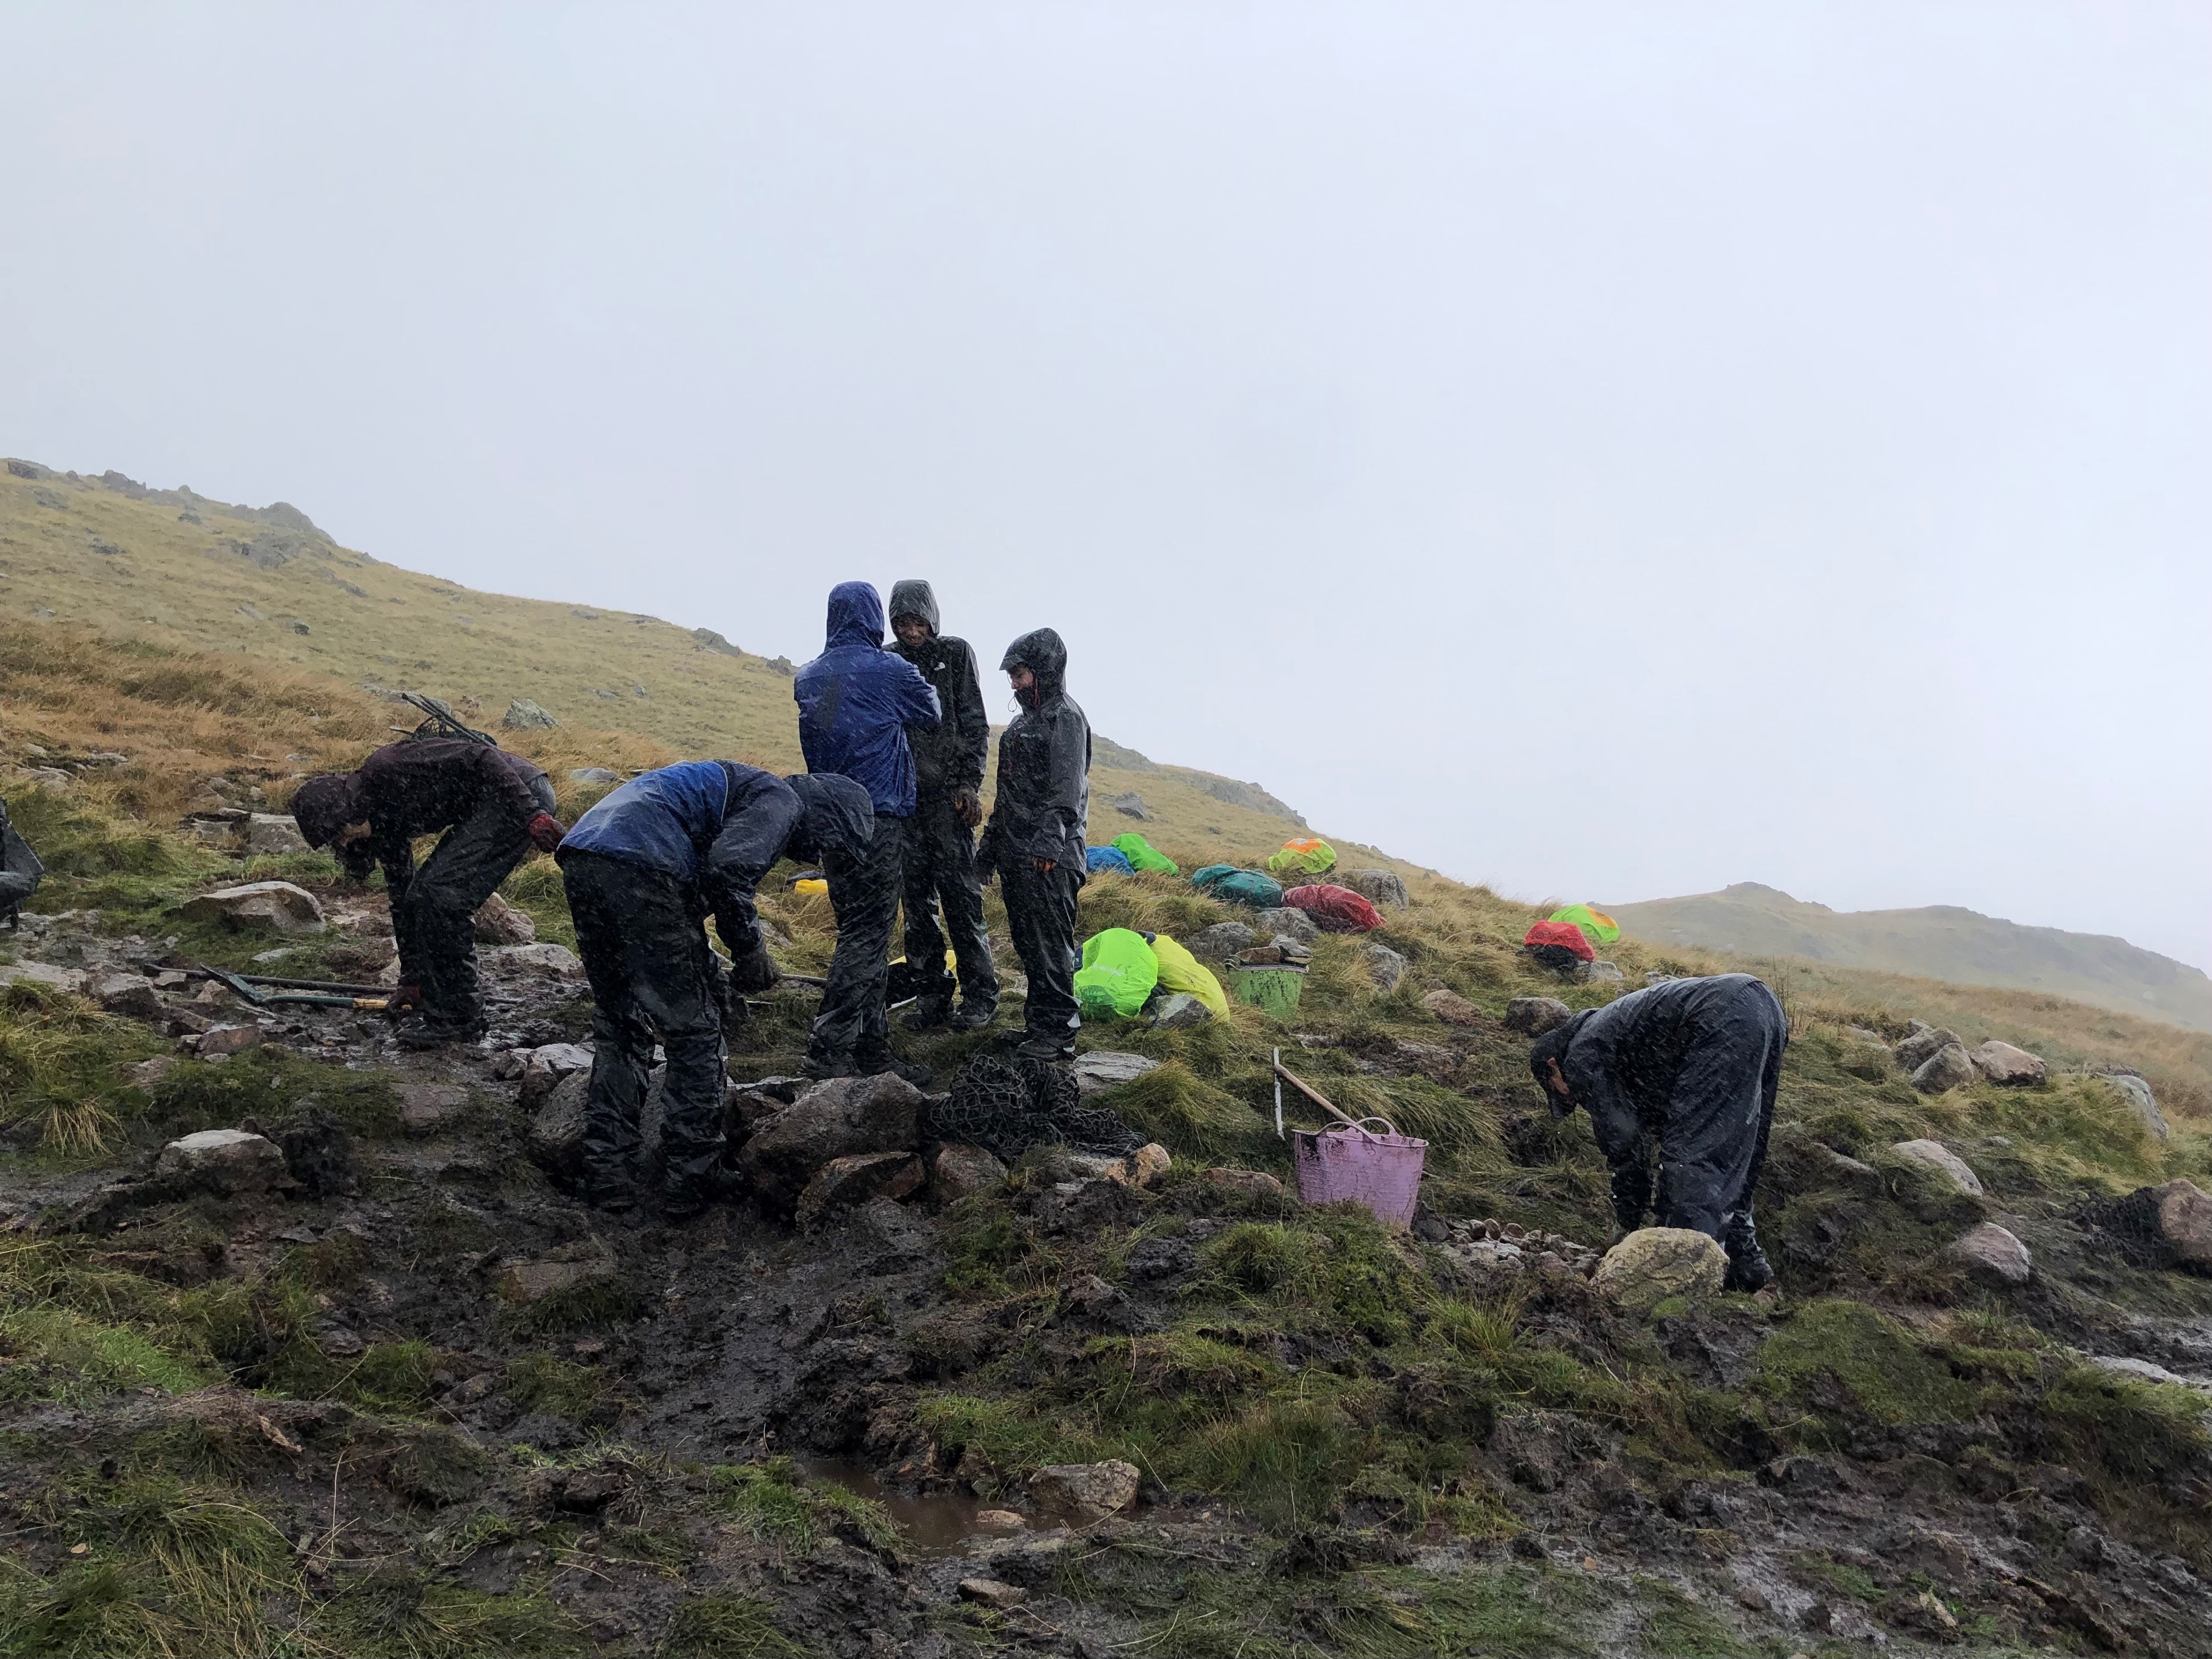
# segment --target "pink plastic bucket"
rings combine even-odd
[[[1377,1117],[1362,1120],[1360,1126],[1335,1126],[1320,1132],[1293,1131],[1293,1151],[1300,1194],[1304,1200],[1316,1205],[1352,1200],[1369,1208],[1385,1226],[1402,1229],[1410,1224],[1416,1206],[1427,1142],[1400,1134],[1387,1120]],[[1370,1133],[1364,1124],[1380,1123],[1386,1133]]]

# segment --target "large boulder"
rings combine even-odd
[[[1980,1075],[1995,1084],[2010,1086],[2033,1086],[2047,1081],[2049,1067],[2042,1059],[2016,1046],[1991,1038],[1970,1052],[1969,1060]]]
[[[536,942],[537,933],[535,920],[495,892],[487,897],[475,915],[473,927],[475,938],[481,943],[502,946],[525,945]]]
[[[1943,1046],[1918,1066],[1911,1074],[1911,1085],[1924,1095],[1942,1093],[1975,1082],[1980,1075],[1966,1048],[1954,1042]]]
[[[1394,990],[1402,980],[1409,964],[1406,957],[1380,942],[1370,942],[1364,947],[1370,979],[1378,991],[1387,993]]]
[[[544,1045],[527,1052],[524,1059],[520,1084],[518,1101],[524,1111],[534,1111],[563,1082],[578,1073],[589,1073],[592,1062],[592,1052],[576,1044],[564,1042]]]
[[[1580,982],[1619,982],[1626,981],[1626,974],[1615,963],[1601,958],[1577,963],[1573,971],[1574,977]]]
[[[2026,1284],[2032,1275],[2032,1256],[2021,1241],[2009,1231],[1992,1222],[1981,1223],[1960,1237],[1951,1247],[1952,1253],[1978,1276],[2001,1285],[2016,1286]]]
[[[962,1143],[946,1143],[939,1148],[930,1164],[930,1182],[933,1195],[940,1202],[949,1204],[999,1189],[1008,1176],[1006,1166],[992,1153],[982,1148]]]
[[[1961,1194],[1976,1198],[1984,1196],[1984,1188],[1972,1169],[1941,1143],[1925,1138],[1893,1144],[1891,1150],[1899,1156],[1936,1172],[1948,1180]]]
[[[817,1172],[834,1160],[861,1153],[914,1151],[917,1144],[926,1098],[919,1090],[893,1073],[876,1076],[842,1079],[822,1083],[762,1125],[744,1146],[739,1159],[765,1202],[781,1208],[793,1206]]]
[[[1394,872],[1375,869],[1351,871],[1346,879],[1351,888],[1376,905],[1403,909],[1410,907],[1410,898],[1403,880]]]
[[[2212,1269],[2212,1197],[2187,1179],[2178,1179],[2143,1191],[2154,1200],[2152,1213],[2158,1234],[2179,1261],[2201,1268]]]
[[[1121,814],[1141,821],[1149,820],[1153,817],[1139,793],[1133,791],[1121,793],[1106,798],[1106,804]]]
[[[1157,1068],[1159,1062],[1139,1054],[1113,1051],[1092,1051],[1079,1056],[1071,1067],[1078,1087],[1079,1098],[1086,1098],[1101,1091],[1132,1081]]]
[[[2103,1080],[2114,1090],[2138,1118],[2149,1135],[2162,1142],[2169,1139],[2170,1127],[2159,1106],[2150,1084],[2139,1074],[2130,1071],[2112,1070],[2103,1074]]]
[[[1509,1030],[1532,1037],[1542,1035],[1564,1024],[1572,1018],[1573,1011],[1567,1004],[1557,999],[1547,997],[1518,997],[1510,1000],[1503,1021]]]
[[[502,726],[511,730],[556,728],[557,722],[549,712],[532,700],[526,698],[512,699],[501,723]]]
[[[1255,943],[1256,936],[1252,927],[1240,921],[1224,921],[1212,924],[1198,931],[1182,942],[1194,957],[1202,962],[1229,960]]]
[[[1914,1021],[1911,1033],[1895,1046],[1893,1054],[1897,1061],[1908,1073],[1917,1070],[1941,1049],[1955,1044],[1963,1049],[1965,1046],[1957,1035],[1946,1030],[1929,1027],[1922,1022]]]
[[[1048,1466],[1036,1470],[1028,1481],[1031,1498],[1042,1506],[1087,1521],[1115,1513],[1135,1499],[1141,1472],[1126,1462],[1114,1460],[1091,1464]]]
[[[295,821],[289,815],[249,813],[246,835],[246,850],[252,854],[278,855],[308,851],[307,843]]]
[[[584,1166],[583,1140],[589,1069],[569,1072],[544,1097],[526,1127],[526,1143],[530,1157],[559,1181],[574,1182],[582,1176]],[[650,1178],[661,1156],[660,1140],[665,1101],[663,1086],[665,1069],[653,1071],[647,1096],[641,1107],[639,1170]]]
[[[313,895],[290,882],[263,881],[216,889],[185,902],[179,913],[189,921],[222,923],[233,927],[270,931],[286,935],[319,934],[327,927],[322,907]]]
[[[1261,909],[1255,920],[1258,932],[1266,937],[1284,936],[1310,945],[1319,937],[1320,929],[1305,910],[1287,907]]]
[[[206,1191],[224,1196],[261,1193],[290,1185],[283,1152],[276,1143],[259,1134],[236,1129],[210,1129],[168,1143],[156,1158],[155,1176],[175,1191]]]
[[[1662,1301],[1680,1297],[1695,1301],[1712,1297],[1721,1290],[1728,1266],[1727,1254],[1716,1239],[1693,1230],[1659,1227],[1633,1231],[1611,1249],[1597,1266],[1591,1282],[1595,1287],[1632,1311],[1647,1311]]]
[[[1435,1017],[1447,1024],[1470,1029],[1480,1028],[1489,1024],[1488,1017],[1475,1005],[1447,988],[1439,988],[1425,994],[1421,1000],[1423,1006]]]
[[[903,1199],[920,1188],[925,1177],[921,1158],[908,1152],[884,1152],[854,1154],[833,1159],[816,1171],[797,1200],[795,1220],[803,1230],[817,1227],[840,1212],[850,1211],[876,1198]]]

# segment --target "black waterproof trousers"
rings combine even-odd
[[[488,793],[474,811],[447,830],[428,857],[391,898],[393,932],[399,958],[401,982],[422,987],[426,1023],[444,1030],[473,1035],[482,1030],[484,1020],[473,927],[475,913],[532,849],[510,805]],[[546,812],[554,809],[553,787],[541,775],[532,786]]]
[[[949,793],[930,793],[919,798],[915,815],[908,821],[902,860],[905,958],[920,977],[921,998],[949,1003],[954,990],[954,977],[942,967],[947,933],[957,963],[959,993],[967,1009],[987,1013],[996,1007],[1000,994],[985,922],[981,880],[975,865],[974,832],[957,817]],[[945,932],[939,931],[936,908],[942,903]]]
[[[1654,1123],[1627,1111],[1593,1110],[1595,1135],[1611,1165],[1613,1201],[1621,1225],[1638,1227],[1647,1208],[1656,1209],[1656,1225],[1696,1230],[1718,1239],[1735,1259],[1756,1248],[1752,1196],[1762,1170],[1788,1035],[1786,1018],[1770,989],[1748,978],[1728,996],[1699,1010],[1661,1115]],[[1655,1151],[1659,1169],[1655,1192],[1651,1165]]]
[[[716,967],[704,933],[702,908],[692,890],[669,874],[579,849],[562,856],[567,895],[593,1000],[593,1063],[588,1087],[583,1143],[586,1191],[593,1198],[618,1195],[635,1186],[640,1112],[649,1085],[656,1032],[666,1054],[662,1138],[667,1194],[678,1200],[701,1195],[711,1182],[723,1148],[724,1051]]]
[[[890,942],[901,897],[902,855],[912,820],[878,813],[865,858],[842,869],[824,867],[839,935],[819,1010],[811,1029],[808,1060],[818,1067],[849,1061],[865,1066],[890,1056],[886,1000]]]
[[[1025,1028],[1028,1036],[1071,1049],[1081,1023],[1073,981],[1079,957],[1076,936],[1077,896],[1082,877],[1063,866],[1039,872],[1028,859],[1012,859],[1001,865],[1000,874],[1011,937],[1027,977]]]

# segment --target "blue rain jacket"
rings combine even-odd
[[[824,653],[799,668],[793,681],[802,748],[810,773],[842,775],[866,788],[877,815],[903,817],[913,815],[916,796],[915,768],[904,729],[909,726],[934,728],[942,720],[938,696],[915,665],[884,647],[884,614],[880,597],[867,582],[846,582],[833,588],[829,599]]]

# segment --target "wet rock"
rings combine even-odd
[[[88,976],[82,971],[33,961],[20,961],[13,963],[0,964],[0,985],[19,982],[40,984],[55,990],[74,994],[82,993]]]
[[[1995,1223],[1984,1222],[1970,1230],[1952,1244],[1952,1252],[1978,1276],[1997,1284],[2017,1286],[2027,1283],[2032,1274],[2032,1256],[2017,1236]]]
[[[605,1260],[568,1261],[513,1261],[501,1266],[495,1285],[496,1294],[508,1302],[529,1304],[590,1281],[612,1277],[612,1265]]]
[[[91,985],[89,993],[107,1013],[155,1023],[165,1018],[166,1011],[155,987],[140,974],[118,974],[104,976]]]
[[[968,1577],[959,1580],[957,1589],[961,1600],[999,1610],[1010,1609],[1027,1600],[1027,1590],[996,1580],[981,1577]]]
[[[220,1024],[186,1040],[202,1059],[228,1057],[262,1045],[264,1035],[258,1024]]]
[[[319,1116],[282,1130],[276,1138],[289,1174],[307,1197],[319,1199],[353,1192],[358,1183],[350,1138],[342,1127],[327,1116]]]
[[[1911,1034],[1899,1042],[1892,1051],[1899,1065],[1909,1073],[1914,1072],[1944,1048],[1956,1045],[1963,1050],[1965,1046],[1957,1035],[1946,1030],[1933,1028],[1916,1020]]]
[[[537,935],[536,921],[526,913],[514,907],[496,893],[490,895],[475,914],[473,924],[474,935],[480,943],[507,946],[525,945],[535,942]]]
[[[404,1085],[399,1091],[402,1133],[411,1138],[423,1138],[434,1133],[466,1103],[467,1090],[456,1085],[425,1083]]]
[[[1969,1058],[1974,1069],[1993,1084],[2009,1086],[2031,1086],[2043,1084],[2048,1078],[2048,1066],[2041,1058],[2007,1042],[1991,1039],[1971,1051]]]
[[[1198,1263],[1194,1249],[1184,1239],[1171,1237],[1153,1236],[1139,1238],[1127,1250],[1124,1259],[1127,1275],[1135,1281],[1153,1282],[1179,1278],[1195,1271]]]
[[[149,1093],[179,1062],[173,1055],[159,1055],[125,1068],[124,1073],[131,1086]]]
[[[280,855],[309,851],[307,844],[294,819],[288,814],[254,813],[248,814],[245,838],[246,851],[252,855]]]
[[[491,949],[482,953],[487,967],[542,973],[565,979],[580,979],[584,974],[580,958],[565,947],[549,942],[537,943]]]
[[[1279,1178],[1263,1171],[1231,1167],[1215,1167],[1206,1170],[1203,1178],[1212,1185],[1251,1197],[1264,1198],[1281,1198],[1285,1190]]]
[[[2212,1386],[2186,1377],[2153,1363],[2130,1357],[2090,1356],[2090,1364],[2109,1372],[2145,1382],[2195,1387],[2201,1389]]]
[[[1097,1463],[1048,1466],[1039,1469],[1030,1478],[1029,1491],[1038,1504],[1086,1519],[1097,1518],[1120,1510],[1135,1499],[1140,1472],[1128,1462],[1114,1460]]]
[[[1961,1044],[1953,1043],[1942,1047],[1912,1072],[1911,1082],[1915,1090],[1925,1094],[1937,1094],[1972,1083],[1979,1075],[1967,1050]]]
[[[1516,997],[1509,1002],[1503,1022],[1510,1031],[1533,1037],[1542,1035],[1564,1024],[1572,1018],[1573,1010],[1561,1000],[1547,997]]]
[[[260,1193],[283,1188],[290,1184],[282,1150],[263,1135],[236,1129],[210,1129],[170,1142],[157,1157],[154,1175],[174,1191],[203,1190],[226,1196]]]
[[[2137,1073],[2116,1070],[2103,1073],[2103,1080],[2118,1094],[2142,1122],[2147,1132],[2162,1143],[2170,1138],[2170,1127],[2157,1103],[2150,1084]]]
[[[1972,1170],[1961,1159],[1940,1143],[1931,1139],[1919,1139],[1894,1144],[1891,1149],[1896,1154],[1947,1176],[1960,1192],[1977,1199],[1984,1195],[1983,1186]]]
[[[2140,1195],[2151,1200],[2151,1213],[2157,1232],[2179,1261],[2201,1267],[2212,1268],[2212,1198],[2187,1179],[2177,1179],[2158,1187],[2141,1190]]]
[[[1705,1234],[1682,1228],[1647,1228],[1630,1233],[1605,1255],[1592,1279],[1593,1285],[1631,1310],[1645,1311],[1662,1301],[1678,1297],[1697,1301],[1718,1293],[1727,1270],[1727,1255],[1717,1241]]]
[[[1253,929],[1241,921],[1224,921],[1212,924],[1196,932],[1182,941],[1194,957],[1202,962],[1228,960],[1256,943],[1256,936]]]
[[[1061,1146],[1044,1146],[1024,1157],[1023,1163],[1039,1170],[1048,1180],[1055,1183],[1080,1183],[1099,1180],[1129,1188],[1147,1188],[1156,1185],[1167,1174],[1171,1160],[1167,1149],[1157,1143],[1150,1143],[1125,1157],[1085,1152]]]
[[[985,1529],[1015,1531],[1025,1529],[1027,1523],[1022,1516],[1013,1510],[1000,1509],[988,1509],[977,1511],[975,1519],[975,1525]]]
[[[903,1199],[920,1188],[925,1177],[921,1158],[909,1152],[886,1152],[855,1154],[834,1158],[817,1170],[802,1192],[796,1205],[796,1224],[802,1229],[817,1228],[836,1211],[853,1209],[876,1198]]]
[[[1086,1098],[1099,1092],[1131,1081],[1157,1068],[1160,1063],[1146,1057],[1129,1053],[1098,1050],[1079,1055],[1072,1066],[1080,1098]]]
[[[606,785],[618,783],[621,780],[620,774],[608,768],[593,766],[570,769],[568,775],[572,781],[589,785]]]
[[[1574,970],[1574,978],[1581,983],[1625,981],[1626,975],[1619,966],[1611,961],[1601,958],[1578,963]]]
[[[501,721],[502,726],[509,730],[550,729],[557,726],[557,722],[550,714],[532,700],[517,697],[512,700]]]
[[[1379,942],[1370,942],[1365,945],[1364,951],[1370,979],[1378,991],[1385,993],[1394,990],[1402,980],[1410,964],[1402,954]]]
[[[774,1206],[793,1205],[815,1173],[834,1159],[863,1152],[910,1152],[915,1147],[925,1097],[916,1087],[892,1073],[839,1079],[820,1084],[762,1126],[745,1144],[739,1160],[764,1200]]]
[[[1284,907],[1260,910],[1255,919],[1257,933],[1271,937],[1279,935],[1309,946],[1319,938],[1320,929],[1307,912],[1293,908]]]
[[[998,1189],[1007,1176],[1006,1166],[984,1148],[951,1142],[939,1148],[931,1164],[932,1194],[941,1202],[948,1204]]]
[[[732,1145],[740,1145],[768,1121],[797,1101],[799,1096],[815,1086],[814,1080],[800,1077],[772,1077],[743,1084],[732,1084],[725,1091],[726,1131]]]
[[[527,1052],[521,1067],[518,1103],[526,1112],[536,1110],[565,1079],[580,1073],[589,1073],[592,1061],[592,1051],[573,1043],[545,1044]]]
[[[220,923],[236,928],[270,931],[285,935],[320,934],[327,927],[322,908],[313,895],[289,882],[263,881],[217,889],[188,900],[179,909],[186,920]]]
[[[1402,878],[1393,872],[1376,869],[1351,871],[1346,878],[1346,884],[1376,905],[1403,909],[1410,907],[1410,897]]]
[[[1421,999],[1422,1006],[1437,1018],[1448,1024],[1468,1028],[1480,1028],[1489,1024],[1489,1019],[1478,1006],[1449,989],[1431,990]]]
[[[1139,793],[1133,791],[1121,793],[1106,798],[1106,803],[1118,813],[1142,821],[1148,820],[1153,817]]]
[[[1150,1023],[1153,1028],[1165,1030],[1184,1029],[1206,1024],[1212,1017],[1211,1009],[1196,997],[1186,993],[1172,993],[1154,1004]]]

